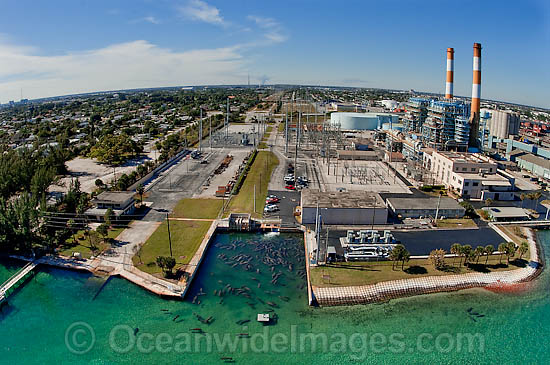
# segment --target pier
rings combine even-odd
[[[38,264],[33,261],[28,263],[21,269],[4,282],[0,288],[0,303],[4,302],[12,289],[15,289],[34,269]]]

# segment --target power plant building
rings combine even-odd
[[[393,124],[393,123],[397,124],[399,120],[398,116],[390,113],[367,113],[345,112],[337,112],[331,114],[331,124],[335,125],[339,125],[341,130],[373,130],[381,128],[384,124],[388,123]]]
[[[510,135],[516,135],[519,133],[520,119],[518,114],[509,111],[491,110],[490,113],[490,118],[488,122],[489,126],[490,135],[498,138],[505,139],[509,138]]]

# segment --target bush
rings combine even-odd
[[[252,164],[254,161],[257,155],[257,150],[253,150],[252,154],[247,162],[246,166],[240,176],[237,182],[234,186],[232,193],[234,195],[238,194],[238,193],[244,182]]]

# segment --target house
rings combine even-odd
[[[85,215],[93,220],[100,221],[104,220],[104,217],[108,209],[112,209],[113,213],[114,219],[119,219],[124,215],[129,215],[133,213],[135,208],[135,203],[134,192],[120,191],[106,191],[99,194],[92,202],[95,207],[86,210]]]

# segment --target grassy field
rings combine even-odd
[[[180,266],[189,263],[203,239],[212,222],[194,221],[170,221],[170,228],[172,244],[173,256],[176,260],[176,269]],[[159,256],[170,256],[167,225],[164,221],[145,243],[139,252],[132,259],[135,266],[142,271],[153,274],[163,273],[162,271],[156,264],[156,258]]]
[[[404,264],[404,270],[401,269],[401,263],[397,264],[395,268],[392,268],[393,262],[389,261],[373,262],[341,262],[331,265],[316,267],[311,269],[311,276],[312,284],[319,287],[342,286],[353,286],[374,284],[380,282],[426,276],[438,276],[456,274],[462,274],[472,272],[488,272],[512,270],[526,265],[527,261],[518,259],[519,255],[516,253],[516,260],[511,260],[510,265],[506,265],[506,258],[502,256],[502,264],[500,260],[500,255],[493,255],[489,257],[488,264],[484,265],[486,257],[481,257],[478,263],[472,264],[468,267],[459,264],[459,258],[454,259],[450,258],[446,259],[447,267],[443,270],[437,270],[428,259],[412,259]],[[528,257],[526,253],[523,258]]]
[[[267,146],[266,142],[262,141],[259,143],[258,144],[258,149],[267,149],[268,146]]]
[[[67,239],[64,245],[60,249],[59,254],[66,256],[71,256],[75,252],[80,252],[83,258],[90,258],[92,255],[92,250],[90,244],[90,240],[85,234],[85,230],[78,230],[74,235]],[[99,253],[100,252],[110,247],[109,243],[104,243],[101,237],[98,234],[95,239],[96,241],[95,245],[98,249]],[[125,228],[115,228],[109,230],[108,234],[108,238],[115,239]],[[74,244],[74,238],[76,238],[77,244]]]
[[[286,123],[282,122],[278,124],[278,132],[281,133],[285,131],[285,124]]]
[[[195,199],[187,198],[179,201],[175,207],[171,216],[175,218],[211,219],[216,219],[221,208],[224,201],[220,199]]]
[[[438,220],[437,223],[437,227],[442,228],[477,228],[477,226],[473,220],[468,218],[462,218],[458,219],[446,219]]]
[[[232,198],[226,213],[232,212],[243,213],[250,213],[257,217],[261,216],[264,208],[268,185],[273,169],[277,166],[279,162],[277,158],[272,152],[266,151],[259,151],[257,157],[252,165],[244,183],[237,195]],[[253,211],[254,203],[253,198],[254,192],[254,185],[256,185],[256,213],[255,215]]]

